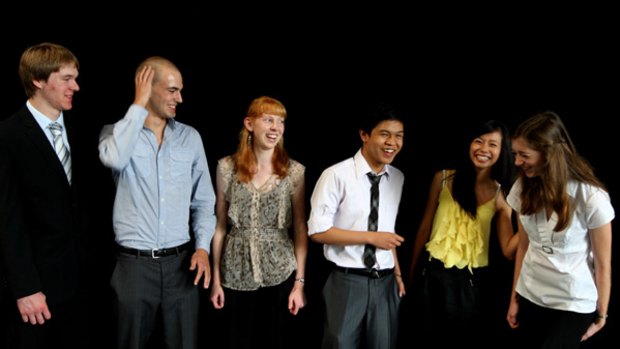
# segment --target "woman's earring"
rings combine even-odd
[[[249,145],[251,145],[252,141],[252,135],[253,134],[249,133],[247,139],[248,146]]]

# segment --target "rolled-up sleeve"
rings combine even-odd
[[[335,218],[341,199],[342,186],[340,185],[337,177],[333,171],[325,170],[320,177],[315,186],[311,199],[311,210],[308,225],[308,235],[324,232],[334,226]]]

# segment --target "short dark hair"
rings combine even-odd
[[[363,131],[370,134],[375,127],[380,123],[384,121],[391,120],[398,121],[404,124],[399,112],[394,106],[384,101],[370,103],[362,113],[359,119],[359,130]]]

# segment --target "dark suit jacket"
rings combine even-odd
[[[80,261],[78,250],[78,234],[81,223],[77,195],[80,179],[78,148],[71,142],[73,138],[70,120],[65,112],[65,124],[71,148],[72,164],[72,185],[69,184],[61,164],[52,146],[30,112],[25,105],[18,112],[0,123],[0,254],[4,267],[9,289],[15,299],[41,291],[46,295],[48,304],[55,304],[69,300],[75,296],[78,289]]]

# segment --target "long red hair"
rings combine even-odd
[[[253,141],[252,133],[244,126],[240,132],[238,149],[233,157],[235,168],[239,181],[246,183],[249,182],[257,171],[257,160],[253,150]],[[253,100],[248,108],[247,117],[252,118],[256,118],[261,117],[265,114],[277,115],[286,120],[287,114],[286,109],[282,103],[275,99],[267,96],[263,96]],[[284,141],[282,137],[280,141],[275,147],[272,161],[274,173],[281,178],[286,177],[289,164],[289,157],[283,145]]]

